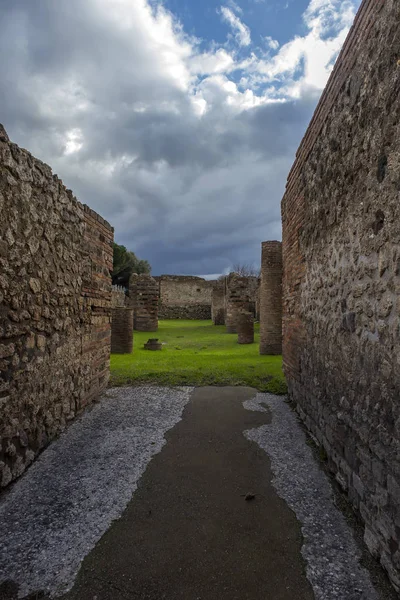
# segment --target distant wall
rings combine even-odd
[[[308,428],[326,451],[329,465],[365,523],[365,540],[371,552],[379,559],[400,591],[400,222],[400,2],[396,0],[364,0],[299,150],[289,178],[282,204],[283,232],[283,357],[289,392]]]
[[[111,280],[113,231],[109,224],[93,211],[79,203],[47,165],[36,159],[27,151],[10,142],[4,130],[0,125],[0,445],[0,483],[5,486],[22,473],[42,448],[63,429],[70,420],[96,397],[107,386],[109,375]]]
[[[211,319],[211,303],[213,284],[215,282],[205,280],[199,277],[181,276],[172,276],[165,275],[155,278],[159,283],[159,292],[160,296],[159,309],[159,319]]]

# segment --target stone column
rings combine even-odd
[[[135,330],[145,332],[153,332],[158,330],[158,313],[159,291],[159,286],[156,280],[147,274],[141,274],[132,279],[132,296],[134,304],[134,326]]]
[[[212,304],[211,308],[213,324],[216,325],[225,325],[225,289],[224,282],[220,282],[213,287],[212,296]]]
[[[253,313],[245,310],[239,310],[237,316],[237,320],[238,344],[250,344],[254,343],[254,318]]]
[[[117,307],[112,309],[111,320],[111,353],[116,353],[121,354],[128,353],[132,353],[133,349],[133,309],[131,308]]]
[[[226,303],[226,317],[225,324],[226,322],[227,333],[237,333],[237,317],[238,311],[243,310],[249,311],[250,307],[249,288],[248,277],[241,277],[235,274],[228,276],[227,282]]]
[[[265,355],[278,355],[282,354],[282,246],[281,242],[275,241],[262,242],[261,276],[260,297],[260,354]]]

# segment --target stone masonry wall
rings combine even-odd
[[[395,586],[400,591],[400,245],[400,4],[397,0],[364,0],[320,102],[297,154],[282,203],[284,276],[283,283],[283,357],[289,392],[308,428],[327,452],[330,467],[365,522],[365,540],[370,550],[382,563]]]
[[[112,288],[111,300],[111,304],[112,308],[123,307],[124,307],[127,302],[127,296],[126,296],[124,288],[120,286],[113,285]]]
[[[163,275],[155,278],[159,281],[159,319],[201,319],[206,320],[211,319],[211,299],[213,286],[214,282],[205,280],[200,277]]]
[[[109,374],[111,281],[113,231],[109,224],[88,207],[80,204],[47,165],[36,159],[27,151],[10,142],[4,130],[0,125],[0,429],[0,482],[3,487],[19,476],[51,439],[64,429],[67,423],[88,404],[107,386]]]

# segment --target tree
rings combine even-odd
[[[243,263],[244,264],[238,263],[236,263],[233,267],[233,272],[242,277],[260,277],[260,269],[256,269],[253,264]]]
[[[129,279],[132,273],[136,273],[138,274],[151,272],[151,267],[148,261],[139,259],[137,257],[133,252],[127,250],[125,246],[114,243],[113,248],[113,264],[112,283],[115,285],[120,285],[126,287],[129,285]]]

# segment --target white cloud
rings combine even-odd
[[[279,48],[279,42],[271,37],[272,36],[267,36],[264,38],[269,48],[276,50]]]
[[[279,81],[281,94],[286,97],[300,97],[302,89],[313,88],[317,90],[323,90],[331,71],[333,62],[342,46],[355,15],[355,4],[349,0],[311,0],[303,18],[309,32],[304,37],[298,36],[281,46],[278,53],[272,57],[260,58],[254,57],[252,63],[248,65],[249,79],[254,87],[261,84],[268,85]]]
[[[65,149],[64,153],[67,155],[77,152],[82,148],[83,144],[83,139],[81,130],[79,128],[75,128],[67,132],[66,136],[65,145]]]
[[[243,14],[243,11],[241,7],[233,0],[228,0],[226,4],[236,12],[240,14]]]
[[[214,52],[203,53],[194,55],[190,62],[190,69],[193,74],[203,75],[204,74],[212,74],[225,72],[229,72],[233,67],[235,62],[233,57],[224,49],[220,48]]]
[[[231,27],[235,33],[235,38],[240,46],[249,46],[251,43],[251,35],[249,27],[244,24],[228,7],[222,6],[220,10],[224,21],[228,23]]]

